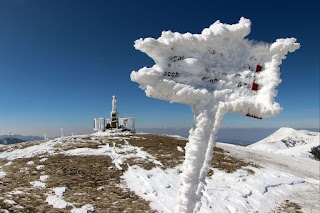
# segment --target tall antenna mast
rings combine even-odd
[[[61,138],[63,138],[64,137],[63,128],[61,128]]]

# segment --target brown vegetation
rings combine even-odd
[[[74,203],[76,207],[81,207],[82,205],[91,204],[95,207],[95,212],[106,212],[107,209],[110,212],[123,212],[125,209],[128,212],[152,212],[147,201],[142,199],[127,189],[119,187],[121,183],[121,178],[123,171],[116,169],[110,157],[106,156],[70,156],[56,155],[51,157],[45,162],[46,172],[50,177],[46,183],[48,188],[60,187],[64,186],[68,188],[64,198],[68,202]]]
[[[301,209],[301,205],[300,207],[297,203],[292,202],[288,200],[285,200],[285,201],[281,203],[281,205],[277,208],[276,209],[276,210],[272,212],[275,213],[302,213]]]
[[[166,136],[154,135],[149,134],[147,135],[143,135],[143,137],[139,138],[131,138],[127,141],[132,145],[135,146],[140,147],[145,151],[154,156],[157,160],[161,162],[165,169],[166,168],[172,168],[180,164],[184,159],[184,152],[178,151],[177,147],[179,146],[183,148],[185,147],[186,141],[178,138],[175,138]]]
[[[0,179],[0,195],[5,199],[16,201],[17,205],[11,205],[7,203],[0,199],[0,209],[6,209],[10,212],[54,212],[49,209],[45,207],[45,201],[46,197],[43,189],[39,188],[31,187],[33,186],[29,183],[33,181],[38,181],[42,171],[36,169],[36,166],[39,165],[39,157],[35,157],[31,158],[26,158],[18,159],[14,160],[10,166],[3,166],[3,170],[8,174],[5,177]],[[26,164],[28,161],[32,161],[36,164],[30,165]],[[18,190],[22,192],[21,194],[17,193],[11,193]],[[20,210],[19,206],[24,207]]]
[[[9,151],[11,151],[15,149],[23,149],[31,146],[38,145],[46,141],[42,140],[38,140],[36,141],[32,141],[24,142],[16,144],[12,144],[3,146],[0,147],[0,152]]]
[[[144,138],[132,138],[128,140],[130,144],[136,146],[141,147],[145,151],[149,153],[162,163],[165,169],[175,167],[183,162],[184,158],[184,152],[179,151],[177,148],[179,146],[182,148],[184,148],[187,142],[187,140],[179,138],[175,138],[166,136],[154,135],[149,134],[142,137]],[[258,167],[257,165],[251,162],[247,162],[241,159],[232,156],[226,151],[221,148],[215,147],[214,152],[214,157],[212,161],[212,166],[217,169],[222,170],[228,173],[232,173],[240,169],[246,170],[250,174],[254,174],[253,170],[246,167]],[[212,176],[212,171],[210,171],[208,176]],[[152,168],[151,164],[148,166]]]
[[[13,160],[11,166],[4,166],[8,161],[4,160],[0,160],[0,165],[7,174],[6,177],[0,179],[0,209],[5,209],[11,212],[70,212],[72,206],[69,206],[65,209],[55,209],[45,201],[51,188],[60,187],[68,187],[64,196],[64,200],[73,204],[73,206],[79,208],[84,205],[89,204],[93,205],[96,212],[155,212],[149,207],[149,203],[133,193],[127,188],[121,186],[121,176],[127,169],[127,164],[132,165],[137,165],[149,170],[157,166],[151,159],[144,159],[136,157],[128,158],[121,166],[124,170],[118,170],[112,162],[111,158],[107,156],[69,156],[63,155],[58,152],[80,148],[85,148],[98,149],[100,146],[108,144],[111,146],[122,147],[127,143],[140,148],[151,155],[162,164],[163,169],[174,168],[183,162],[184,158],[184,148],[187,142],[185,139],[163,136],[147,134],[148,135],[128,136],[125,139],[105,137],[97,137],[73,138],[70,140],[62,139],[63,142],[57,144],[53,147],[57,150],[54,155],[44,155]],[[252,163],[230,156],[228,152],[220,148],[215,148],[215,154],[212,163],[213,167],[226,172],[231,173],[239,169],[243,169],[248,171],[248,173],[255,173],[249,167],[258,167]],[[49,175],[49,178],[46,182],[46,188],[41,188],[33,187],[30,182],[39,180],[40,175]],[[39,141],[10,146],[4,149],[24,148],[42,143]],[[16,201],[16,204],[10,204],[3,201],[6,199]],[[36,166],[41,164],[45,165],[43,169],[36,169]],[[49,158],[44,162],[40,162],[41,157]],[[27,161],[32,161],[35,163],[28,166]],[[11,193],[18,190],[23,193]],[[213,175],[211,170],[209,175]]]

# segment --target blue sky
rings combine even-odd
[[[259,2],[251,3],[223,1],[154,1],[107,1],[57,0],[45,1],[1,0],[0,5],[0,134],[11,132],[22,134],[42,135],[45,131],[49,136],[59,135],[60,128],[64,128],[65,134],[91,132],[94,117],[107,117],[111,109],[111,96],[116,95],[118,99],[118,109],[121,116],[135,116],[137,127],[190,127],[192,123],[192,113],[189,107],[181,104],[171,104],[164,101],[148,98],[136,83],[130,81],[130,72],[145,66],[152,66],[153,62],[148,56],[134,49],[133,44],[136,39],[148,37],[159,37],[163,30],[197,33],[217,20],[226,23],[236,23],[242,15],[252,21],[252,31],[248,38],[271,43],[277,38],[296,37],[302,46],[294,53],[290,54],[281,66],[281,77],[283,81],[278,88],[279,93],[276,99],[284,109],[280,115],[274,118],[258,120],[236,115],[227,115],[224,119],[224,127],[247,127],[275,128],[285,126],[296,128],[319,128],[319,28],[315,20],[320,18],[315,4],[306,1],[302,4],[285,2]]]

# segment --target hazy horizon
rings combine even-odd
[[[274,132],[280,128],[233,128],[225,127],[220,129],[218,133],[218,137],[217,141],[222,142],[236,144],[245,146],[253,143],[263,139],[270,135]],[[182,128],[137,128],[137,133],[149,133],[154,134],[173,135],[177,135],[183,137],[188,138],[190,127],[186,127]],[[319,129],[313,128],[293,128],[299,130],[307,130],[315,132],[320,132]],[[43,135],[23,135],[17,133],[12,136],[16,135],[29,136],[43,137]],[[48,136],[50,138],[55,138],[61,136],[57,133],[56,135]],[[11,136],[8,134],[0,134],[0,138],[3,138],[5,136]],[[64,132],[65,137],[72,135],[65,132]],[[90,131],[82,134],[88,134],[93,133],[93,129],[90,133]],[[80,134],[73,134],[76,135],[82,135]]]

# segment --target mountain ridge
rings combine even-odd
[[[6,135],[0,135],[0,139],[9,138],[15,138],[26,141],[42,140],[43,138],[44,137],[36,136],[31,136],[33,135],[25,136],[17,134],[11,135],[10,135],[4,134]]]
[[[289,155],[306,158],[313,158],[311,151],[313,147],[317,147],[320,145],[319,142],[320,132],[314,132],[306,130],[296,130],[292,128],[282,127],[272,134],[265,138],[247,147],[257,150],[261,150],[285,155]]]
[[[13,138],[9,137],[11,138],[6,138],[0,139],[0,144],[4,145],[15,144],[25,142],[25,140],[22,140],[17,138]]]

